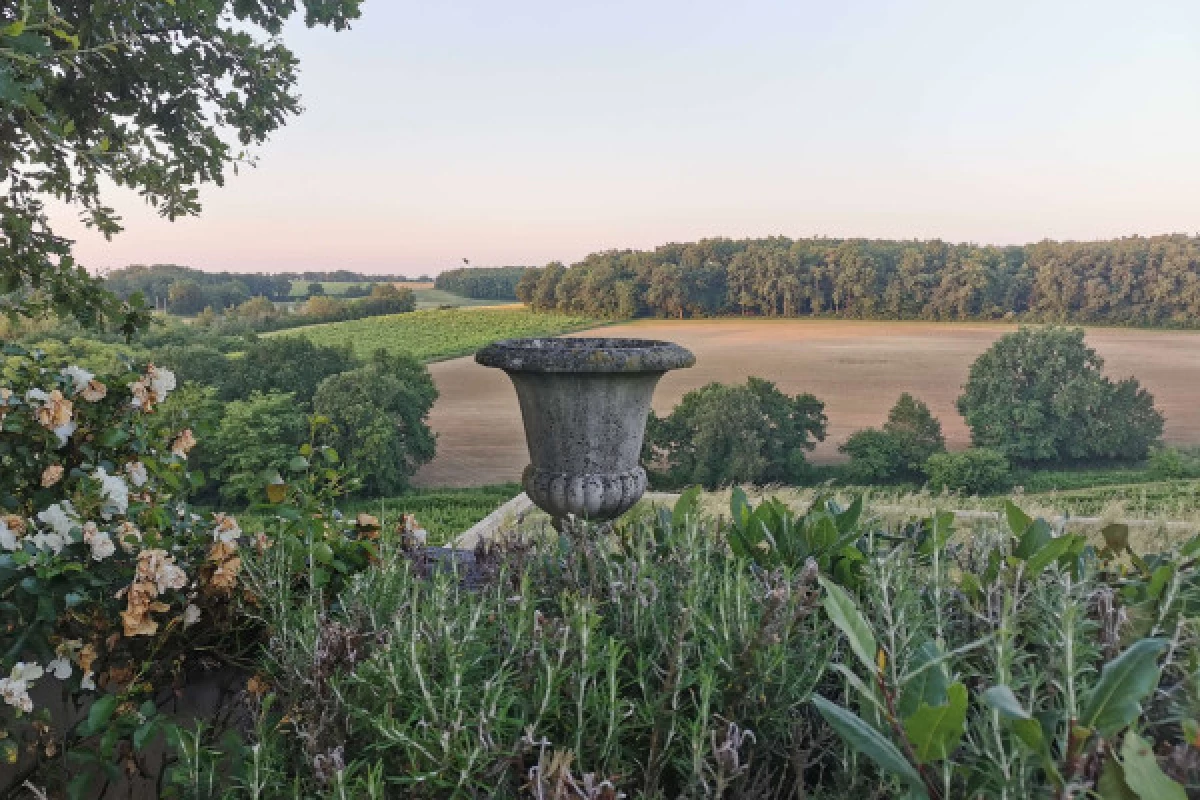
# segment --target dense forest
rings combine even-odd
[[[438,275],[435,280],[435,288],[454,294],[475,299],[517,300],[516,288],[521,278],[531,268],[518,266],[485,268],[462,268],[446,271]]]
[[[652,251],[608,251],[593,254],[568,268],[557,262],[525,273],[517,285],[517,298],[539,310],[556,310],[616,317],[660,316],[679,317],[727,315],[792,316],[833,315],[846,317],[949,320],[1017,317],[1034,320],[1177,326],[1200,326],[1200,238],[1182,234],[1086,242],[1043,242],[1021,246],[999,247],[939,242],[816,238],[714,239],[661,246]]]

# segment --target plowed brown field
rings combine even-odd
[[[811,392],[826,403],[830,434],[811,457],[823,463],[840,460],[837,448],[853,430],[881,424],[898,395],[905,390],[926,401],[941,420],[951,449],[968,445],[968,432],[954,405],[972,361],[998,337],[1016,328],[1007,325],[807,320],[753,320],[725,319],[708,321],[642,321],[603,328],[600,335],[674,340],[697,355],[697,366],[668,374],[658,387],[653,406],[660,413],[668,412],[687,391],[713,381],[738,382],[753,374],[773,381],[787,393]],[[430,365],[441,395],[430,418],[438,437],[438,457],[417,474],[415,482],[421,486],[470,486],[518,480],[527,458],[518,406],[511,384],[502,372],[478,366],[470,357]],[[1098,328],[1088,330],[1088,341],[1106,361],[1105,372],[1115,378],[1135,375],[1154,395],[1167,420],[1165,439],[1171,443],[1200,444],[1200,333]]]

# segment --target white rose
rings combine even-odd
[[[184,611],[183,624],[185,629],[198,622],[201,617],[201,610],[193,604],[189,604]]]
[[[126,465],[126,471],[131,481],[135,487],[140,488],[145,485],[148,479],[148,475],[145,465],[139,461],[135,461]]]
[[[101,483],[101,492],[106,502],[106,518],[111,518],[112,513],[124,515],[128,509],[129,493],[128,484],[118,475],[109,475],[103,467],[95,469],[91,477]]]
[[[95,378],[94,374],[80,367],[74,365],[63,369],[60,373],[71,379],[74,391],[77,394],[83,390]]]
[[[47,669],[53,676],[59,680],[65,680],[71,676],[72,672],[72,666],[69,658],[60,656],[50,661],[47,665]]]
[[[55,534],[65,541],[71,530],[78,522],[74,509],[70,501],[64,501],[60,504],[54,504],[38,514],[36,519],[52,528]]]
[[[0,548],[9,551],[15,551],[18,546],[18,541],[15,532],[9,529],[3,520],[0,520]]]
[[[91,553],[93,560],[100,561],[114,554],[116,549],[115,543],[107,532],[99,532],[92,537],[89,543],[91,548]]]
[[[167,398],[168,394],[176,388],[176,375],[170,370],[159,367],[151,367],[149,372],[150,382],[150,386],[156,396],[157,401],[161,403]]]

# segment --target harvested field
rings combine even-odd
[[[738,382],[753,374],[773,381],[787,393],[811,392],[826,403],[830,437],[814,451],[813,460],[827,463],[840,460],[836,447],[858,428],[881,425],[899,393],[907,391],[926,401],[942,422],[951,449],[965,447],[969,434],[954,405],[972,361],[996,339],[1016,327],[1002,324],[799,320],[724,319],[692,321],[647,320],[604,328],[603,336],[669,339],[690,348],[699,359],[695,368],[667,374],[655,395],[654,407],[660,414],[669,411],[687,391],[713,381]],[[501,371],[478,367],[470,357],[430,365],[441,394],[430,419],[439,436],[437,458],[415,476],[419,486],[475,486],[518,480],[527,458],[517,400],[507,377]],[[1088,341],[1105,360],[1106,373],[1115,378],[1135,375],[1154,395],[1167,420],[1165,439],[1171,443],[1200,444],[1200,332],[1097,328],[1088,330]]]

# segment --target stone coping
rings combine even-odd
[[[503,504],[451,542],[450,547],[461,550],[473,550],[481,540],[491,537],[505,527],[519,523],[525,515],[537,511],[531,500],[522,492]],[[1163,528],[1167,530],[1194,530],[1197,526],[1189,522],[1160,520],[1126,519],[1057,515],[1046,519],[1049,523],[1057,525],[1072,525],[1099,526],[1111,523],[1120,523],[1135,528]],[[1000,511],[972,510],[950,510],[960,520],[994,520],[1003,521],[1004,513]],[[887,514],[921,513],[922,509],[914,506],[872,505],[869,510]],[[672,504],[680,497],[678,493],[648,492],[642,498],[643,502]]]
[[[661,372],[694,366],[696,359],[691,352],[674,343],[647,339],[574,337],[570,338],[536,338],[500,340],[476,352],[475,361],[484,366],[499,368],[511,372],[563,373],[622,373]]]

